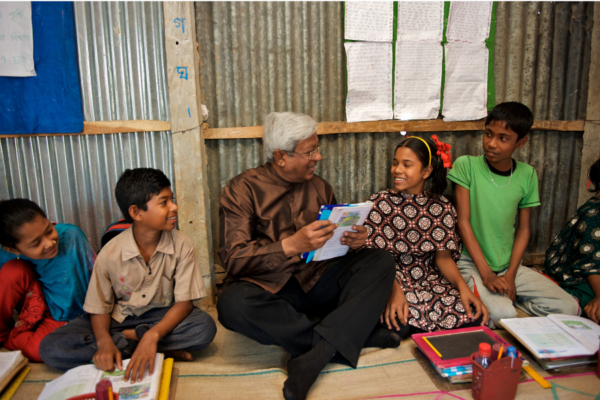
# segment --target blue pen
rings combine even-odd
[[[514,360],[517,356],[517,352],[515,347],[511,346],[507,348],[507,356],[510,357],[511,357],[511,368],[513,368]]]

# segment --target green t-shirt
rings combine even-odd
[[[509,185],[502,189],[497,187],[494,182],[501,187],[506,186],[509,182],[511,176],[502,176],[488,169],[483,156],[476,157],[467,155],[457,158],[447,177],[453,184],[457,184],[469,190],[470,202],[470,221],[475,236],[486,260],[493,271],[500,271],[508,267],[514,242],[516,216],[518,209],[539,206],[538,178],[535,169],[530,165],[516,161],[511,180]],[[462,252],[468,255],[465,245]],[[490,180],[490,174],[494,181]]]

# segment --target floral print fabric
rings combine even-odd
[[[570,218],[547,250],[544,267],[547,274],[561,286],[572,286],[587,283],[586,275],[600,274],[600,199],[593,197],[579,208],[574,216]]]

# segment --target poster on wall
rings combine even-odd
[[[392,43],[362,42],[346,42],[345,47],[347,59],[348,85],[346,108],[347,122],[354,122],[392,119],[393,115],[392,100],[392,72],[393,68],[392,59]]]
[[[16,76],[0,76],[0,134],[21,134],[78,133],[83,130],[83,110],[78,69],[74,21],[73,2],[42,2],[30,2],[30,16],[33,35],[33,51],[35,67],[35,76],[20,77]]]
[[[376,41],[379,42],[392,42],[393,36],[393,2],[361,2],[354,1],[345,3],[345,24],[344,35],[346,40]]]
[[[19,77],[25,77],[36,76],[36,72],[34,67],[33,50],[33,38],[32,21],[31,2],[0,2],[0,76]]]
[[[484,118],[487,114],[489,52],[484,41],[489,37],[493,7],[493,2],[451,2],[448,20],[447,35],[448,42],[445,46],[445,59],[446,75],[444,91],[444,101],[442,113],[445,121],[451,121],[474,120]]]
[[[397,37],[395,57],[394,118],[402,120],[429,119],[434,119],[438,117],[440,107],[443,53],[441,42],[443,38],[444,14],[444,2],[399,2],[397,17]]]

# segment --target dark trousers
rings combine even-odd
[[[89,313],[75,319],[48,335],[42,341],[39,348],[42,361],[51,367],[64,371],[82,365],[89,364],[98,350],[97,343],[92,328]],[[181,350],[201,350],[210,344],[216,334],[216,324],[209,314],[194,307],[191,313],[169,333],[157,342],[157,352]],[[120,323],[111,318],[111,324],[109,331],[116,346],[120,351],[125,359],[131,357],[128,351],[128,341],[122,332],[127,329],[134,329],[139,325],[146,324],[152,327],[161,321],[170,307],[151,309],[140,316],[130,316]]]
[[[376,324],[387,303],[395,277],[395,261],[389,252],[377,249],[365,249],[357,253],[351,253],[331,263],[325,270],[314,287],[307,294],[303,291],[296,278],[292,277],[280,291],[274,294],[253,283],[238,280],[224,290],[218,299],[217,307],[219,321],[226,328],[240,333],[262,344],[282,346],[293,358],[306,353],[322,338],[335,347],[337,351],[351,366],[356,367],[360,351]]]

